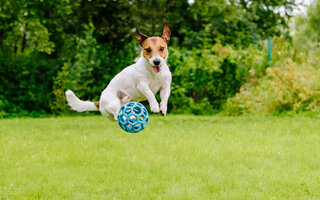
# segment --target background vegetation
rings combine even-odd
[[[185,0],[174,1],[164,0],[130,0],[97,0],[93,1],[81,0],[54,0],[50,1],[36,0],[31,1],[16,0],[14,1],[0,1],[0,116],[59,114],[67,112],[64,94],[65,89],[73,89],[79,97],[85,99],[98,100],[101,92],[116,73],[134,62],[140,51],[134,36],[135,26],[148,35],[159,35],[163,22],[167,21],[173,30],[169,48],[170,54],[168,62],[173,73],[172,94],[169,101],[170,113],[179,113],[210,114],[220,112],[230,115],[239,115],[256,114],[263,115],[307,111],[318,112],[320,101],[319,67],[320,3],[316,0],[306,13],[292,18],[292,11],[297,5],[294,0],[257,1],[243,0],[197,0],[191,5]],[[267,53],[265,39],[273,37],[273,64],[267,62]]]

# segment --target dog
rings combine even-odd
[[[168,65],[166,64],[168,56],[168,45],[171,34],[171,30],[167,23],[164,23],[161,34],[160,36],[153,37],[149,37],[143,34],[136,28],[136,38],[138,43],[141,47],[141,57],[139,57],[135,64],[129,66],[124,69],[112,79],[101,95],[99,102],[84,101],[80,100],[70,89],[65,92],[67,101],[71,109],[79,112],[88,111],[100,111],[103,116],[117,120],[117,116],[120,109],[124,104],[130,101],[140,102],[147,99],[152,113],[161,113],[164,117],[167,112],[167,105],[170,94],[170,89],[172,78]],[[160,90],[161,101],[160,106],[156,99],[155,95]]]

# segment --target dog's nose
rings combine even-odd
[[[154,65],[158,65],[157,66],[159,65],[161,61],[158,59],[156,59],[153,61]]]

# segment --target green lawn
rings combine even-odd
[[[320,119],[299,117],[288,118],[278,117],[259,118],[251,117],[213,117],[179,116],[170,115],[166,117],[152,115],[146,129],[137,134],[124,133],[119,127],[117,123],[108,121],[101,116],[47,118],[39,119],[0,119],[0,199],[184,199],[320,199]]]

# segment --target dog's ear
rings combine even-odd
[[[169,43],[171,32],[169,25],[165,22],[163,26],[161,36],[166,42],[167,43]]]
[[[138,29],[136,29],[136,38],[140,46],[142,46],[142,43],[149,37],[145,35],[141,33],[140,33]]]

